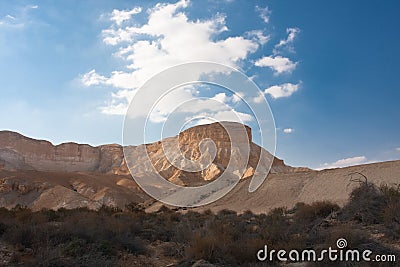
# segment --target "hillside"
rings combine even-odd
[[[129,174],[124,158],[123,147],[116,145],[104,145],[96,147],[82,144],[67,143],[56,146],[47,141],[32,139],[14,132],[4,131],[0,133],[0,206],[11,208],[18,204],[37,210],[43,208],[57,209],[61,207],[69,208],[84,207],[96,209],[103,205],[123,207],[130,202],[144,203],[149,211],[155,211],[161,206],[142,191]],[[378,163],[331,170],[316,171],[305,168],[295,168],[285,165],[282,160],[274,158],[269,175],[259,189],[252,193],[248,191],[251,178],[260,160],[261,167],[269,166],[273,156],[251,141],[251,129],[246,126],[250,148],[250,157],[242,179],[230,193],[215,203],[197,209],[211,208],[213,210],[229,209],[241,212],[249,209],[257,213],[266,212],[273,208],[284,206],[290,207],[299,202],[311,203],[315,201],[329,200],[342,205],[346,202],[351,191],[358,183],[350,181],[355,177],[360,178],[353,172],[360,172],[367,176],[370,181],[378,185],[399,183],[400,161]],[[133,165],[129,167],[135,176],[151,180],[155,175],[153,167],[145,164],[148,154],[154,168],[167,180],[178,185],[195,186],[206,184],[216,179],[224,172],[231,157],[237,162],[241,157],[240,151],[232,156],[229,152],[230,148],[229,138],[221,125],[215,124],[197,126],[183,131],[177,136],[164,139],[159,142],[126,148],[134,158]],[[209,138],[215,142],[214,159],[206,169],[196,172],[183,171],[172,165],[165,155],[163,148],[179,147],[183,156],[194,161],[200,161],[208,153],[201,153],[201,141]],[[238,127],[235,123],[231,127]]]

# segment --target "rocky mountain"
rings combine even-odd
[[[9,131],[0,131],[0,167],[7,170],[30,170],[60,172],[90,172],[120,174],[129,174],[124,163],[122,146],[113,144],[94,147],[89,145],[73,143],[64,143],[56,146],[47,141],[34,139],[26,137],[18,133]]]
[[[290,207],[299,202],[310,203],[314,201],[328,200],[342,204],[346,202],[356,183],[351,182],[351,173],[360,172],[366,175],[375,184],[398,184],[400,173],[400,161],[386,162],[331,170],[315,171],[305,168],[295,168],[285,165],[283,161],[274,157],[256,144],[252,142],[251,129],[246,126],[246,135],[234,144],[238,149],[232,151],[228,133],[219,123],[193,127],[181,132],[178,136],[167,138],[158,142],[136,146],[125,147],[125,152],[135,160],[130,160],[130,168],[135,176],[151,180],[157,170],[166,180],[178,185],[195,186],[206,184],[216,179],[229,167],[232,172],[240,163],[244,154],[242,147],[249,142],[249,159],[240,182],[232,191],[220,200],[205,207],[217,210],[226,208],[238,211],[250,209],[255,212],[265,212],[275,207],[284,206]],[[15,132],[4,131],[0,133],[0,207],[11,208],[18,204],[30,207],[34,210],[45,208],[51,209],[85,207],[96,209],[103,205],[124,207],[127,203],[134,202],[143,203],[149,211],[157,210],[161,204],[151,199],[136,183],[129,173],[124,157],[124,148],[119,145],[105,145],[94,147],[88,145],[72,143],[54,145],[47,141],[31,139]],[[266,170],[273,160],[269,176],[254,194],[248,191],[252,175]],[[208,164],[206,168],[200,171],[183,171],[175,166],[186,166],[185,157],[200,164]],[[236,128],[244,126],[229,122],[230,132],[234,133]],[[229,159],[233,159],[233,167],[228,166]],[[203,141],[212,139],[214,145]],[[163,152],[174,151],[170,155]]]
[[[182,185],[187,185],[215,179],[226,168],[230,158],[230,142],[229,135],[219,123],[197,126],[183,131],[177,136],[169,138],[153,143],[129,148],[134,157],[135,165],[130,167],[139,175],[151,172],[145,168],[143,162],[149,156],[155,168],[167,179]],[[3,130],[0,134],[0,168],[7,170],[32,170],[48,172],[91,172],[108,174],[125,175],[129,174],[124,158],[123,147],[116,144],[105,145],[94,147],[85,144],[69,143],[54,145],[48,141],[38,140],[26,137],[18,133]],[[181,152],[188,160],[199,160],[201,153],[199,149],[201,141],[208,138],[216,143],[216,156],[209,168],[197,173],[186,173],[173,166],[165,156],[166,148],[170,148],[178,144]],[[259,160],[259,156],[262,148],[251,141],[251,129],[246,126],[250,145],[250,158],[246,177],[251,176]],[[286,166],[282,160],[275,157],[271,172],[276,173],[291,172],[297,170],[291,167]],[[231,123],[234,129],[242,126],[236,123]],[[147,154],[141,150],[144,145]],[[269,160],[265,157],[264,161]]]
[[[70,208],[85,206],[92,208],[97,208],[104,204],[123,207],[127,203],[131,201],[141,202],[148,198],[137,185],[130,175],[124,157],[123,147],[115,144],[94,147],[86,144],[66,143],[55,145],[47,141],[29,138],[17,133],[3,130],[0,134],[0,206],[12,207],[19,203],[36,209],[65,207]],[[155,170],[172,183],[184,186],[196,186],[204,184],[217,178],[225,170],[231,157],[230,152],[231,145],[230,138],[224,127],[218,123],[198,126],[182,131],[178,136],[167,138],[158,142],[126,148],[133,157],[131,169],[135,176],[145,176],[150,179],[156,175]],[[246,126],[246,137],[240,141],[249,145],[249,160],[243,178],[251,177],[254,173],[259,160],[263,166],[270,166],[273,160],[271,172],[276,173],[295,172],[297,169],[285,165],[283,161],[274,157],[257,145],[252,143],[251,129]],[[166,156],[165,151],[174,151],[183,155],[187,159],[201,162],[205,155],[201,150],[204,139],[211,139],[215,145],[214,158],[204,170],[196,172],[184,171],[176,167],[178,158],[174,155]],[[235,135],[243,125],[235,123],[227,123]],[[237,162],[241,160],[242,155],[240,153],[233,156]],[[260,159],[261,152],[267,155]],[[175,161],[173,166],[170,161]],[[149,156],[151,164],[147,160]],[[208,157],[212,156],[206,153]]]

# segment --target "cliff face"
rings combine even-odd
[[[148,206],[148,211],[157,210],[161,204],[150,199],[129,175],[122,147],[118,145],[106,145],[95,147],[70,143],[54,146],[50,142],[31,139],[16,133],[5,131],[0,133],[0,207],[12,208],[18,204],[27,206],[33,210],[84,207],[96,209],[104,205],[123,207],[128,203],[135,202]],[[368,180],[376,184],[397,184],[400,171],[400,161],[380,163],[323,171],[311,171],[306,168],[293,168],[285,165],[283,161],[274,157],[254,143],[250,143],[249,159],[242,179],[232,191],[219,201],[205,207],[214,210],[231,209],[241,212],[250,209],[254,212],[266,212],[273,208],[286,206],[291,207],[299,202],[309,203],[326,200],[342,204],[346,202],[351,191],[358,183],[352,183],[349,173],[361,172],[367,176]],[[182,132],[177,136],[168,138],[156,143],[124,148],[133,159],[131,167],[134,175],[150,179],[156,169],[166,179],[176,184],[194,186],[200,185],[216,178],[224,172],[230,159],[236,164],[243,158],[243,152],[239,149],[231,153],[231,143],[226,132],[219,123],[194,127]],[[255,173],[259,160],[262,167],[269,166],[270,160],[273,160],[271,174],[254,194],[248,192],[251,177]],[[184,157],[201,163],[211,158],[211,163],[203,170],[195,172],[183,171],[171,164],[171,158],[176,166],[185,166]],[[246,127],[247,136],[242,140],[237,140],[239,148],[251,140],[251,129]],[[163,145],[166,152],[178,150],[183,158],[173,153],[168,159],[164,154]],[[207,139],[212,139],[215,145],[208,147],[203,142]],[[236,124],[231,124],[230,132],[235,132]],[[268,170],[261,168],[257,170],[263,172]],[[146,160],[149,154],[151,164]]]
[[[32,139],[14,132],[4,131],[0,133],[0,166],[8,170],[26,170],[70,172],[95,172],[106,173],[125,174],[122,167],[123,163],[123,154],[122,147],[118,145],[106,145],[98,147],[94,147],[84,144],[66,143],[55,146],[47,141]]]
[[[134,158],[134,166],[130,166],[134,173],[140,175],[148,175],[155,171],[153,167],[145,164],[148,153],[154,167],[164,178],[181,185],[193,185],[217,178],[226,168],[231,158],[231,139],[223,126],[219,122],[207,125],[201,125],[185,130],[177,136],[165,139],[159,142],[128,148]],[[109,174],[125,175],[129,174],[124,158],[123,147],[117,144],[94,147],[84,144],[66,143],[55,146],[47,141],[32,139],[13,132],[4,131],[0,133],[0,168],[7,170],[32,170],[50,172],[91,172]],[[186,159],[202,162],[208,161],[206,157],[214,158],[208,168],[198,172],[190,172],[182,171],[174,166],[182,166],[184,160],[175,155],[165,157],[165,151],[175,151],[174,153],[179,154],[177,147]],[[240,144],[250,143],[250,158],[245,177],[251,176],[256,168],[262,148],[251,142],[251,129],[245,125],[247,135],[240,140],[235,140]],[[274,162],[271,172],[292,172],[295,168],[288,167],[281,160],[274,158],[267,152],[266,153],[270,158],[262,158],[261,163],[269,166],[269,162],[272,158]],[[215,145],[213,152],[207,149],[206,154],[202,153],[201,148],[205,139],[211,139]],[[240,131],[243,125],[235,123],[224,123],[225,127],[229,127],[229,131],[234,135]],[[232,156],[233,160],[241,160],[240,154]],[[173,166],[170,162],[171,158],[175,161]],[[144,146],[147,151],[141,150]]]

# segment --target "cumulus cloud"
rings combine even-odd
[[[357,157],[346,158],[335,161],[337,162],[329,163],[325,163],[322,165],[322,169],[334,168],[338,168],[356,165],[368,163],[370,163],[365,156],[355,156]]]
[[[270,39],[270,35],[265,35],[263,31],[261,30],[251,30],[253,31],[246,32],[246,36],[250,37],[251,39],[256,41],[260,44],[263,45],[269,41]]]
[[[132,16],[141,12],[143,8],[139,7],[134,7],[133,9],[129,10],[120,10],[114,9],[111,14],[110,20],[115,22],[118,25],[120,25],[125,21],[129,20]]]
[[[236,95],[230,96],[224,93],[218,93],[211,97],[210,98],[206,97],[193,98],[197,93],[196,89],[190,86],[186,86],[177,90],[172,91],[172,93],[165,95],[165,97],[159,101],[154,108],[154,112],[151,113],[149,118],[153,122],[165,122],[171,110],[174,110],[174,113],[190,114],[190,117],[186,117],[188,121],[193,116],[200,116],[208,121],[210,117],[218,121],[234,121],[243,123],[253,120],[251,115],[237,111],[232,108],[232,104],[236,103]]]
[[[287,83],[279,85],[274,85],[266,89],[257,96],[252,99],[254,103],[261,103],[265,102],[265,95],[268,94],[275,99],[280,98],[287,97],[291,96],[294,92],[298,91],[301,83],[295,84],[290,83]]]
[[[94,69],[85,74],[83,76],[82,74],[81,81],[85,86],[90,87],[88,86],[98,85],[102,83],[106,83],[107,82],[107,78],[96,73],[95,69]]]
[[[101,16],[110,20],[110,26],[101,32],[102,42],[114,48],[114,56],[121,58],[125,65],[119,69],[105,74],[99,73],[94,69],[80,76],[82,84],[87,87],[94,86],[106,86],[112,89],[111,97],[100,110],[103,114],[123,115],[127,112],[128,105],[140,87],[155,74],[167,68],[181,63],[193,61],[207,61],[216,62],[237,68],[241,68],[247,61],[250,54],[255,52],[270,40],[270,36],[264,30],[258,29],[249,30],[240,35],[232,35],[226,23],[226,15],[218,13],[211,17],[192,20],[187,15],[190,9],[190,2],[186,0],[181,0],[175,3],[159,3],[146,10],[147,17],[144,21],[140,15],[141,22],[133,15],[144,12],[140,6],[125,10],[113,10],[111,13]],[[230,120],[237,121],[239,117],[244,122],[251,120],[251,116],[235,109],[244,93],[230,95],[219,93],[207,100],[198,100],[180,111],[194,115],[194,110],[201,114],[222,120]],[[185,90],[176,91],[157,104],[149,118],[153,122],[162,122],[166,120],[170,111],[179,104],[199,96],[197,90]],[[292,72],[298,64],[285,57],[272,55],[256,60],[255,65],[261,67],[268,67],[272,69],[275,75]],[[270,94],[273,98],[287,97],[297,90],[299,85],[288,83],[267,88],[254,102],[263,102],[266,94]],[[268,24],[271,11],[267,8],[256,7],[256,11],[263,20]],[[280,46],[284,46],[292,42],[298,32],[288,31],[288,38]],[[231,104],[230,108],[217,103]],[[143,117],[148,114],[138,114]]]
[[[262,92],[257,96],[253,98],[253,102],[256,103],[264,103],[266,101],[265,96],[265,92],[266,91]]]
[[[272,57],[274,56],[266,56],[259,59],[255,62],[255,66],[262,67],[267,67],[271,68],[274,72],[274,74],[290,73],[296,68],[297,62],[292,62],[289,58],[278,56]]]
[[[188,61],[212,61],[239,68],[241,62],[246,59],[249,54],[254,52],[270,38],[261,31],[252,31],[244,36],[230,36],[224,39],[214,38],[222,33],[228,31],[225,21],[225,16],[218,14],[208,19],[189,20],[184,10],[189,6],[189,1],[182,0],[172,4],[161,3],[147,10],[148,18],[143,24],[134,26],[122,26],[123,22],[132,19],[131,16],[141,11],[138,7],[127,11],[114,10],[110,18],[113,23],[109,28],[102,31],[103,43],[116,47],[115,55],[127,61],[126,71],[113,71],[108,77],[92,70],[80,77],[84,86],[105,85],[121,90],[128,90],[134,93],[126,94],[112,94],[112,98],[105,107],[101,109],[104,114],[124,114],[128,104],[135,92],[144,82],[155,74],[169,67]],[[162,120],[165,115],[159,110],[160,114],[154,116],[155,120]],[[239,100],[238,96],[234,96],[231,100]]]
[[[286,39],[282,39],[279,43],[275,45],[274,51],[274,55],[275,54],[279,53],[280,49],[286,48],[289,52],[294,52],[294,48],[293,43],[295,39],[300,32],[300,29],[298,28],[288,28],[286,31],[288,35]]]
[[[299,89],[300,85],[301,84],[284,83],[286,84],[272,86],[268,88],[264,91],[265,93],[270,95],[274,98],[276,99],[277,98],[288,97],[290,96]]]
[[[287,134],[293,133],[294,131],[294,129],[292,128],[287,128],[283,129],[283,132]]]
[[[255,9],[258,13],[260,17],[265,23],[269,23],[270,16],[271,12],[268,7],[262,8],[263,7],[256,6]]]

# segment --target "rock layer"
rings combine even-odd
[[[127,170],[124,166],[123,155],[123,151],[121,145],[107,145],[96,147],[84,144],[70,143],[64,143],[56,146],[47,141],[29,138],[17,133],[3,130],[0,134],[0,166],[7,170],[31,170],[61,172],[92,172],[122,174],[127,174]]]
[[[224,127],[219,123],[197,126],[183,131],[177,136],[165,139],[159,142],[129,148],[133,157],[134,166],[130,166],[136,175],[148,174],[154,172],[154,168],[165,178],[180,185],[193,185],[217,178],[225,169],[231,159],[231,140]],[[0,133],[0,168],[7,170],[31,170],[51,172],[91,172],[122,175],[130,174],[124,159],[123,147],[117,144],[105,145],[94,147],[85,144],[69,143],[54,145],[47,141],[32,139],[14,132],[4,131]],[[238,123],[226,123],[229,127],[231,132],[235,135],[245,127],[247,135],[244,140],[239,140],[238,143],[249,143],[250,147],[249,165],[246,171],[246,177],[250,177],[256,168],[262,148],[252,142],[251,129]],[[203,162],[211,161],[208,167],[196,172],[189,172],[183,171],[178,167],[183,166],[183,160],[174,155],[167,158],[164,153],[177,147],[187,160]],[[292,172],[296,169],[286,166],[279,158],[261,159],[261,163],[270,166],[269,160],[274,160],[271,172]],[[209,148],[203,155],[201,149],[205,139],[211,139],[215,145],[214,158]],[[154,167],[146,165],[148,154]],[[143,146],[148,153],[144,153]],[[171,158],[175,160],[171,165]]]

